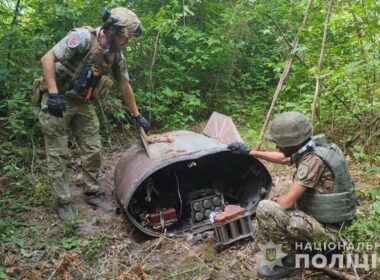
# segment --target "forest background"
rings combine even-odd
[[[96,27],[101,24],[99,14],[104,7],[126,6],[138,14],[144,26],[144,36],[140,39],[131,41],[124,53],[140,111],[150,120],[153,133],[197,127],[205,123],[214,110],[232,117],[244,139],[250,145],[257,146],[262,127],[280,76],[290,55],[289,46],[286,41],[293,42],[302,23],[307,1],[281,0],[171,0],[101,1],[1,0],[0,5],[0,179],[0,239],[17,242],[16,229],[20,226],[14,218],[14,214],[38,203],[50,195],[44,164],[37,164],[37,160],[44,157],[44,145],[38,122],[34,116],[31,100],[32,80],[41,74],[40,58],[72,28],[87,25]],[[322,79],[315,131],[325,133],[328,138],[343,148],[349,161],[360,169],[363,178],[375,178],[372,188],[358,191],[360,200],[364,202],[363,215],[346,230],[347,236],[353,240],[361,238],[377,241],[380,230],[380,189],[379,185],[380,163],[380,85],[379,80],[380,58],[379,16],[380,2],[376,0],[347,0],[333,1],[333,10],[329,24],[323,68],[319,76],[317,69],[327,8],[327,1],[313,1],[306,26],[300,35],[296,58],[276,104],[274,113],[295,110],[310,116],[317,78]],[[116,87],[98,108],[103,145],[107,148],[126,145],[135,138],[132,121]],[[0,279],[3,272],[0,259]]]

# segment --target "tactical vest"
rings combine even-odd
[[[87,53],[84,56],[80,57],[75,56],[71,59],[67,61],[61,62],[56,62],[56,75],[57,85],[60,93],[66,93],[73,88],[75,79],[76,79],[84,66],[94,66],[100,71],[102,76],[107,76],[111,72],[113,63],[119,59],[121,54],[110,53],[108,63],[104,61],[103,54],[103,49],[100,47],[96,33],[96,29],[89,27],[83,27],[90,31],[91,35],[91,39],[89,49]]]
[[[343,153],[339,147],[334,144],[320,143],[316,142],[311,151],[309,149],[303,156],[310,153],[317,155],[329,168],[331,170],[334,180],[334,184],[333,193],[329,194],[318,194],[307,191],[303,194],[298,202],[299,209],[312,216],[321,223],[329,224],[333,224],[345,222],[353,220],[356,214],[356,200],[353,181],[351,179],[349,172]]]

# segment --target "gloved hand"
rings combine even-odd
[[[244,144],[240,142],[233,142],[227,146],[227,148],[235,152],[242,154],[248,155],[251,151],[251,149]]]
[[[54,116],[62,118],[63,116],[63,112],[65,112],[65,106],[60,94],[56,93],[49,93],[48,96],[48,103],[47,101],[48,108],[48,112]]]
[[[148,122],[145,117],[144,117],[140,114],[137,116],[133,116],[135,123],[135,125],[138,129],[139,130],[141,126],[147,134],[148,130],[149,131],[150,126]]]

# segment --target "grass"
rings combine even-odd
[[[254,279],[256,265],[254,254],[258,250],[254,241],[242,241],[234,244],[219,254],[215,252],[212,237],[199,244],[182,239],[176,239],[166,236],[156,239],[147,239],[128,225],[124,216],[114,214],[103,216],[83,205],[78,211],[79,220],[63,223],[57,218],[45,174],[36,173],[39,182],[29,180],[27,176],[14,178],[18,182],[8,179],[0,187],[0,271],[0,279],[161,279]],[[380,222],[378,213],[374,212],[373,204],[379,200],[379,192],[374,187],[379,180],[378,173],[367,171],[363,164],[351,162],[351,170],[357,185],[361,213],[353,224],[345,229],[344,236],[349,240],[364,239],[370,242],[379,242]],[[271,164],[270,168],[275,183],[277,178],[281,178],[280,183],[284,185],[291,180],[291,171],[279,169]],[[101,179],[112,186],[112,177]],[[379,271],[374,271],[371,277],[379,277]],[[108,156],[118,155],[114,148]],[[118,162],[113,157],[108,162]],[[39,165],[37,170],[43,170]]]

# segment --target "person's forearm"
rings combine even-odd
[[[306,190],[306,187],[294,183],[289,186],[288,192],[284,194],[277,198],[277,201],[281,207],[285,210],[287,210],[293,208],[295,204],[300,198]]]
[[[122,93],[124,101],[132,115],[134,116],[138,116],[139,114],[133,90],[128,81],[123,80],[120,84],[120,89]]]
[[[49,93],[58,93],[58,90],[55,77],[55,64],[56,60],[55,56],[52,51],[51,49],[50,51],[45,54],[41,59],[41,62],[43,71],[43,75],[46,82]]]
[[[289,157],[285,157],[283,153],[274,151],[275,152],[265,151],[261,151],[251,150],[250,155],[254,157],[268,161],[274,163],[281,164],[285,164],[283,165],[289,164],[290,160],[290,158]]]

